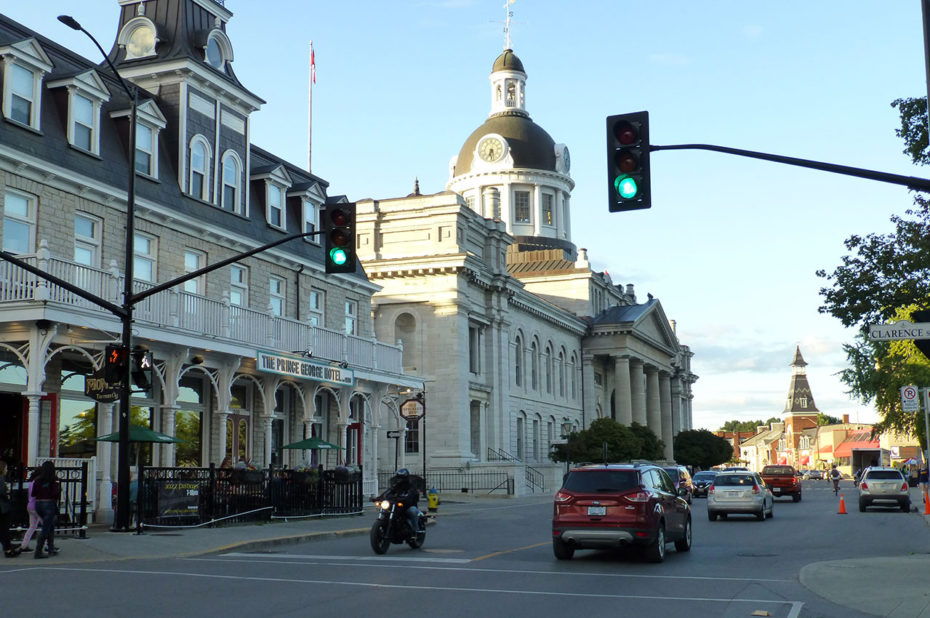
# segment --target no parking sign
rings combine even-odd
[[[912,385],[907,385],[900,388],[901,395],[902,407],[903,412],[914,412],[919,411],[918,388]]]

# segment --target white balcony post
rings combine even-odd
[[[49,266],[50,252],[48,246],[48,241],[45,239],[40,240],[39,249],[37,253],[37,267],[44,272],[49,272]],[[36,282],[34,293],[34,300],[39,301],[49,301],[49,294],[48,281],[42,277],[37,277],[34,275],[30,275]]]

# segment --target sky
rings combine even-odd
[[[678,338],[693,351],[693,427],[715,430],[728,420],[763,420],[779,416],[785,407],[795,346],[801,347],[814,400],[823,413],[864,423],[877,421],[875,409],[851,398],[836,374],[846,366],[843,344],[853,342],[856,333],[817,309],[823,304],[818,268],[832,273],[846,253],[843,241],[852,235],[891,233],[891,215],[902,215],[914,202],[906,187],[696,149],[652,153],[652,209],[622,213],[608,213],[605,120],[608,115],[648,110],[652,145],[713,144],[920,177],[930,177],[930,170],[914,169],[894,131],[901,124],[892,100],[927,95],[920,0],[879,3],[856,0],[749,2],[744,1],[518,0],[506,7],[503,0],[354,1],[226,0],[236,75],[247,88],[267,102],[252,117],[252,142],[297,165],[308,165],[309,43],[315,51],[316,79],[312,92],[312,172],[329,182],[329,195],[384,199],[411,194],[416,178],[423,194],[443,191],[449,178],[449,161],[490,112],[489,71],[505,45],[505,15],[512,10],[511,44],[527,71],[526,107],[533,120],[572,152],[572,241],[617,284],[633,283],[640,301],[653,294],[676,325]],[[118,0],[24,2],[0,0],[0,12],[96,62],[100,54],[86,36],[57,22],[56,15],[70,13],[109,51],[117,35]]]

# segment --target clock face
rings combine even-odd
[[[563,170],[566,174],[570,169],[570,156],[569,151],[567,147],[564,147],[562,153]]]
[[[499,138],[493,137],[484,138],[479,144],[478,149],[479,157],[485,161],[490,162],[498,161],[504,155],[504,144]]]

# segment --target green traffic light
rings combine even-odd
[[[629,176],[621,176],[616,179],[614,185],[617,191],[622,199],[634,199],[638,193],[638,186],[636,180]]]
[[[340,248],[332,248],[329,254],[330,259],[333,264],[340,266],[344,265],[347,261],[347,254],[345,250]]]

